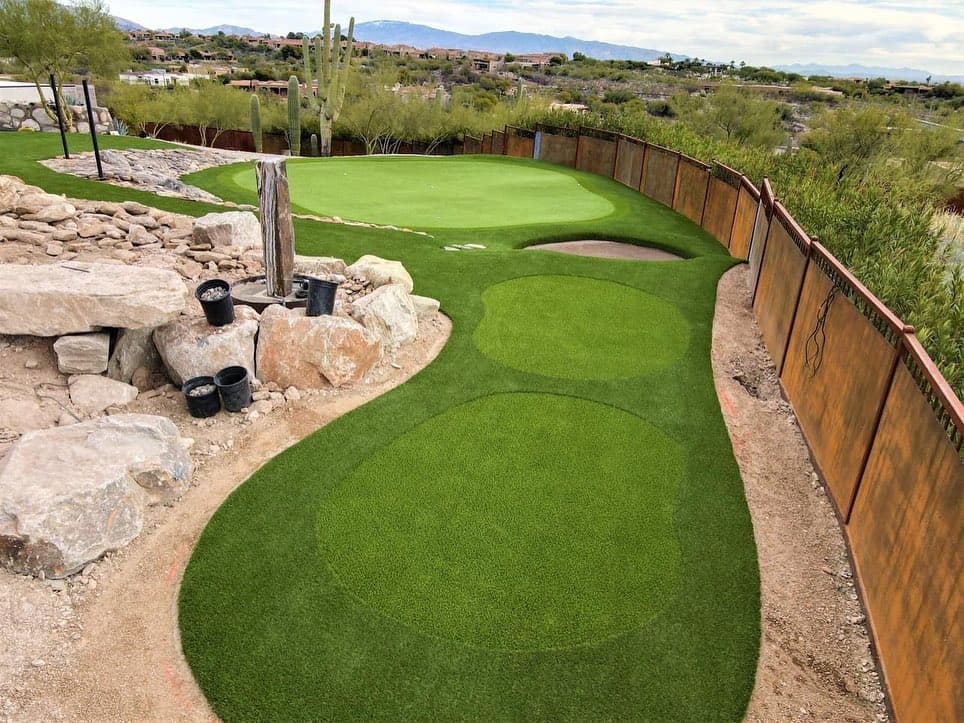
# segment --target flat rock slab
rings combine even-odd
[[[582,240],[576,241],[541,244],[528,247],[528,249],[554,251],[575,255],[603,258],[648,261],[684,260],[677,255],[655,248],[602,240]]]
[[[162,325],[177,317],[186,307],[188,291],[177,272],[156,268],[72,261],[68,263],[35,266],[6,264],[0,265],[0,334],[26,334],[38,336],[57,336],[95,331],[105,327],[142,328]]]
[[[54,343],[53,347],[57,356],[58,368],[63,374],[99,374],[107,369],[110,343],[110,336],[106,333],[91,333],[85,334],[63,336]]]
[[[412,293],[414,286],[413,279],[403,265],[398,261],[385,259],[372,255],[364,255],[345,269],[344,274],[351,277],[364,279],[372,283],[375,288],[390,284],[400,284],[407,293]]]
[[[26,434],[10,451],[0,472],[0,563],[22,573],[64,577],[105,553],[125,546],[140,533],[146,506],[174,500],[189,488],[193,465],[173,422],[162,417],[132,414],[112,416],[88,422]]]
[[[84,411],[93,414],[103,411],[112,406],[125,406],[136,398],[139,392],[137,388],[131,385],[102,376],[90,374],[80,374],[69,378],[68,383],[71,402]]]

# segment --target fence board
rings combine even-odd
[[[483,134],[482,141],[482,154],[493,154],[493,138],[491,133]]]
[[[922,348],[898,365],[848,528],[859,583],[862,590],[882,668],[898,721],[964,721],[964,652],[960,641],[964,640],[961,580],[964,576],[964,537],[961,524],[964,471],[960,453],[936,415],[918,384],[916,359],[926,358]]]
[[[505,133],[502,131],[492,131],[492,153],[498,155],[504,155],[505,149]]]
[[[575,168],[576,164],[576,154],[578,142],[577,137],[542,132],[539,160]]]
[[[617,145],[615,141],[597,138],[585,135],[580,135],[576,163],[576,169],[612,178],[614,169]]]
[[[677,173],[680,160],[680,154],[661,147],[647,144],[642,180],[641,192],[645,195],[666,205],[672,207],[673,204]]]
[[[524,158],[532,158],[534,151],[534,138],[521,136],[510,132],[505,136],[505,155],[513,157]]]
[[[686,156],[680,156],[674,204],[674,209],[684,215],[697,224],[701,224],[710,176],[710,170],[708,166]]]
[[[800,425],[841,517],[845,520],[849,514],[897,357],[898,330],[889,327],[865,305],[846,281],[841,279],[835,259],[816,243],[812,249],[781,376],[786,393],[791,400]],[[875,319],[885,331],[879,331],[869,316]],[[867,313],[860,311],[854,302],[860,303]]]
[[[480,154],[483,152],[482,147],[482,139],[470,136],[465,136],[464,141],[464,154]]]
[[[744,259],[748,258],[750,246],[757,214],[758,197],[753,194],[746,184],[742,184],[739,191],[736,212],[730,236],[729,247],[731,256]]]
[[[710,176],[709,184],[702,223],[704,229],[726,247],[729,243],[738,197],[738,189],[716,176]]]
[[[638,189],[640,184],[645,153],[645,143],[636,139],[625,137],[619,137],[616,157],[615,180],[633,189]]]
[[[767,237],[770,229],[773,206],[775,200],[768,179],[764,178],[761,188],[760,206],[758,210],[758,216],[752,240],[748,262],[750,267],[749,286],[754,297],[757,289],[760,268],[765,250]]]
[[[793,322],[799,290],[803,281],[807,263],[807,252],[801,249],[788,231],[787,221],[788,215],[777,202],[771,223],[761,263],[758,282],[753,304],[753,308],[759,322],[762,336],[778,372],[782,371],[786,345]]]

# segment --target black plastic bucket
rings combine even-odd
[[[208,376],[199,376],[183,382],[182,389],[190,416],[198,418],[206,418],[217,414],[221,408],[221,403],[219,393],[214,377]],[[192,391],[202,388],[210,384],[211,389],[200,394],[192,394]]]
[[[313,277],[308,277],[308,297],[306,309],[306,316],[312,317],[332,314],[338,285],[337,283]]]
[[[224,409],[230,412],[239,412],[243,408],[250,406],[251,402],[251,390],[249,374],[246,368],[242,366],[231,366],[221,370],[215,375],[214,380],[220,394]]]
[[[220,279],[211,279],[200,284],[194,294],[201,304],[208,323],[213,326],[223,326],[234,322],[234,307],[228,282]],[[217,297],[215,298],[205,299],[204,295]]]

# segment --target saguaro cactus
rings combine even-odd
[[[309,90],[309,101],[312,109],[319,113],[320,125],[320,156],[331,156],[332,126],[337,119],[343,106],[353,50],[354,16],[350,20],[346,45],[342,49],[341,38],[341,25],[335,25],[333,31],[330,19],[330,0],[325,0],[322,35],[314,37],[313,50],[311,40],[304,38],[303,46],[306,80]],[[313,77],[317,77],[318,89],[316,97],[312,95]]]
[[[262,127],[260,107],[260,101],[257,94],[252,94],[250,100],[250,123],[256,152],[261,153],[263,150],[263,142]]]
[[[289,79],[288,84],[288,130],[290,154],[294,157],[300,156],[301,151],[300,90],[299,80],[296,76],[292,75]]]

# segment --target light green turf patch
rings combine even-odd
[[[487,228],[544,223],[562,223],[599,218],[612,214],[615,208],[609,200],[583,187],[573,175],[546,167],[517,164],[501,164],[471,159],[406,157],[326,158],[288,163],[291,202],[307,212],[381,224],[427,228]],[[235,171],[234,182],[244,189],[255,190],[256,182],[252,167]]]
[[[487,356],[515,369],[554,378],[598,380],[631,378],[663,369],[678,361],[686,351],[690,335],[689,323],[676,306],[655,296],[620,284],[575,276],[535,276],[514,279],[491,286],[482,294],[486,314],[474,334],[475,345]]]
[[[594,402],[549,394],[517,393],[490,396],[457,406],[426,422],[367,459],[328,496],[319,515],[319,537],[330,568],[343,586],[385,615],[429,634],[481,647],[512,650],[554,648],[591,643],[640,626],[657,615],[677,590],[680,562],[679,544],[673,524],[676,494],[686,463],[680,446],[657,428],[632,414]],[[627,459],[626,449],[639,451]]]

